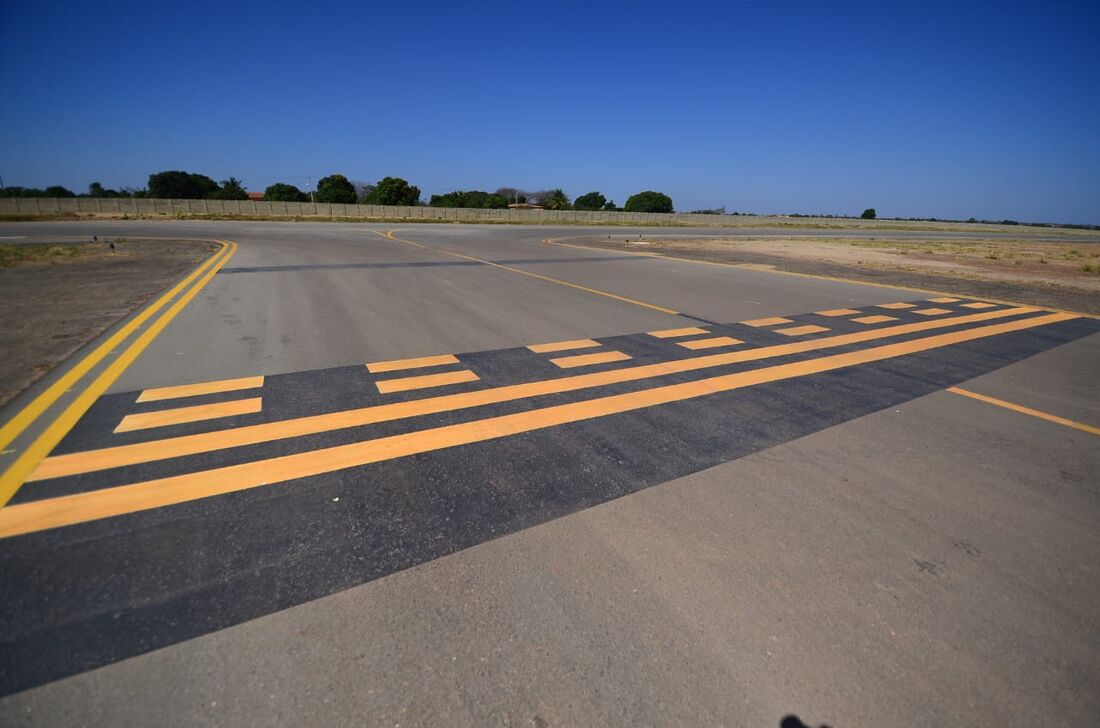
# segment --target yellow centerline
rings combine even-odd
[[[50,386],[36,397],[0,428],[0,450],[6,447],[88,372],[194,280],[202,274],[226,250],[226,243],[218,241],[222,246],[218,252],[210,256],[198,267],[119,329],[80,361],[69,369]],[[0,506],[5,501],[0,491]]]
[[[215,258],[217,259],[196,282],[178,298],[146,329],[85,388],[12,464],[0,477],[0,511],[40,463],[54,448],[91,406],[197,294],[235,253],[238,245],[230,241],[223,241],[226,246]]]
[[[878,361],[1077,318],[1074,314],[1057,313],[948,333],[829,356],[604,397],[300,453],[11,506],[0,511],[0,538],[156,508],[293,480],[432,451],[491,440],[537,430],[714,394]]]
[[[954,326],[1037,312],[1036,308],[1022,307],[966,315],[948,319],[937,319],[764,347],[701,356],[558,378],[342,411],[281,421],[55,456],[46,459],[30,477],[30,482],[196,454],[390,421],[622,383],[728,365],[797,354]]]
[[[796,277],[888,289],[909,291],[917,293],[934,295],[944,300],[928,299],[934,302],[953,302],[961,299],[952,297],[960,295],[937,290],[897,284],[887,284],[871,281],[766,268],[756,267],[750,268],[745,264],[704,260],[653,252],[643,252],[615,249],[565,242],[560,239],[545,238],[541,243],[549,245],[573,248],[590,251],[606,252],[610,250],[622,254],[653,258],[661,258],[672,261],[714,266]],[[993,298],[982,296],[982,300],[1015,307],[1026,305],[1017,301]],[[1082,318],[1100,319],[1100,315],[1050,308],[1046,310],[1070,313]]]
[[[1031,408],[957,387],[949,387],[946,391],[1006,409],[1095,435],[1100,435],[1100,427],[1089,425]]]
[[[442,254],[482,263],[490,266],[597,295],[673,315],[679,315],[679,312],[672,309],[585,286],[560,279],[542,275],[521,269],[472,256],[441,249],[398,237],[393,234],[397,230],[391,230],[385,233],[370,231],[391,240],[411,245]]]

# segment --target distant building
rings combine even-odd
[[[254,201],[262,201],[264,197],[264,192],[258,192],[248,191],[247,194],[249,200]]]

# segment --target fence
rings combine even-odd
[[[61,214],[161,215],[170,216],[185,215],[350,218],[405,220],[495,221],[538,224],[569,223],[605,223],[659,225],[728,225],[731,218],[721,215],[674,213],[669,214],[604,211],[445,208],[422,206],[402,206],[254,201],[248,200],[205,200],[126,198],[82,198],[0,198],[0,214],[42,215]]]

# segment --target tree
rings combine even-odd
[[[456,208],[487,209],[499,209],[506,208],[509,203],[508,199],[498,194],[483,191],[474,190],[470,191],[455,191],[441,195],[432,195],[428,204],[435,207]]]
[[[515,203],[522,204],[527,203],[530,196],[530,193],[515,188],[503,187],[496,190],[494,194],[504,197],[510,203]]]
[[[594,191],[578,197],[574,202],[574,209],[579,210],[588,210],[592,211],[601,209],[605,206],[607,201],[604,195],[596,191]]]
[[[625,211],[632,212],[669,213],[673,212],[673,204],[671,199],[668,195],[654,191],[645,191],[636,194],[629,197],[624,207]]]
[[[264,195],[264,201],[303,202],[308,201],[308,198],[301,190],[294,186],[286,183],[275,183],[266,188]]]
[[[861,215],[861,218],[871,220],[875,219],[877,214],[875,208],[866,208]]]
[[[240,181],[231,176],[228,180],[224,180],[220,189],[214,191],[207,196],[208,199],[229,200],[248,200],[248,194],[244,189]]]
[[[188,173],[183,171],[164,171],[149,176],[148,187],[150,196],[155,198],[170,199],[202,199],[219,190],[217,183],[205,175]]]
[[[613,200],[608,200],[603,206],[603,210],[608,211],[615,211],[618,209],[615,204]]]
[[[419,204],[420,189],[401,178],[385,177],[377,183],[373,189],[363,197],[364,204],[394,205],[402,205],[411,206]]]
[[[318,202],[352,204],[356,203],[357,199],[354,187],[343,174],[334,174],[318,180],[316,198]]]
[[[567,210],[571,208],[570,202],[568,196],[559,188],[552,190],[543,197],[541,203],[544,208],[551,210]]]
[[[76,197],[75,193],[60,185],[55,185],[46,188],[44,191],[44,196],[49,197]]]

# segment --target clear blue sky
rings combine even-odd
[[[427,195],[458,189],[562,187],[571,197],[598,189],[621,204],[630,193],[654,188],[671,194],[678,210],[724,205],[731,211],[857,214],[869,205],[886,215],[1100,223],[1100,3],[673,3],[261,3],[53,2],[0,0],[0,53],[4,89],[0,128],[0,172],[6,185],[64,185],[81,192],[94,179],[110,186],[144,186],[149,172],[179,168],[223,179],[233,174],[254,190],[280,180],[300,185],[334,171],[367,182],[389,175],[406,177]]]

